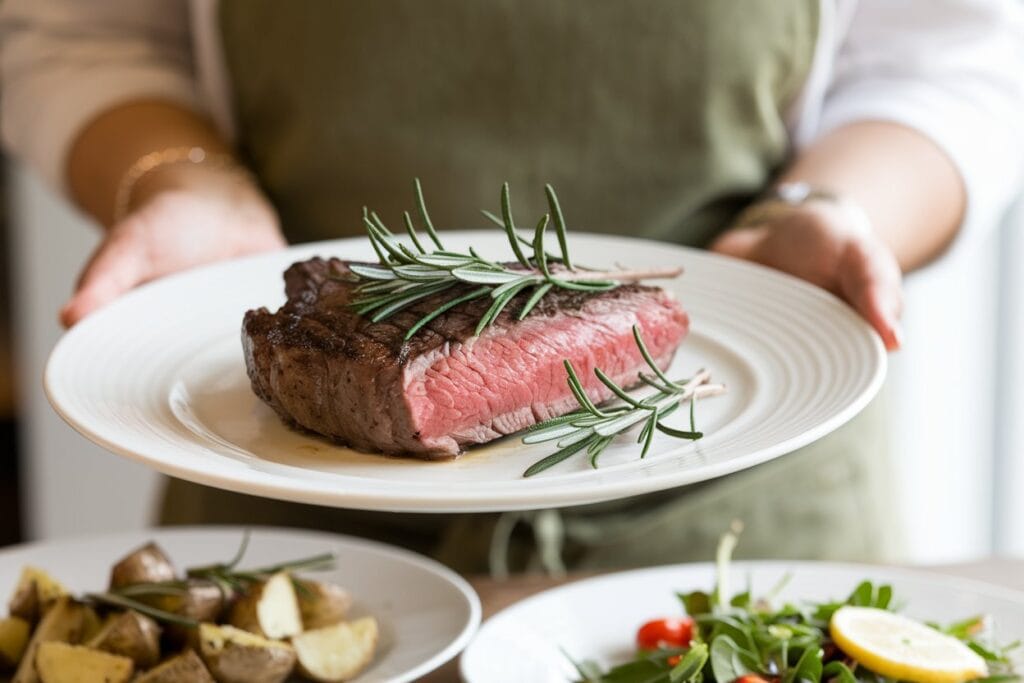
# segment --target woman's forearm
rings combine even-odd
[[[72,195],[80,207],[106,226],[110,226],[114,219],[116,195],[126,173],[137,160],[149,153],[177,147],[201,147],[211,154],[228,153],[230,148],[209,120],[182,106],[162,101],[135,101],[108,110],[89,123],[75,141],[69,153],[67,172]]]
[[[856,202],[866,211],[877,234],[891,248],[904,271],[912,270],[933,260],[948,246],[959,228],[966,207],[966,194],[961,177],[950,159],[926,136],[900,124],[878,121],[865,121],[841,127],[828,134],[803,151],[781,177],[781,181],[802,181],[831,190]]]

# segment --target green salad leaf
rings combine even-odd
[[[841,651],[829,634],[829,623],[836,611],[845,605],[897,611],[893,587],[866,580],[857,585],[845,599],[815,603],[784,603],[777,607],[773,604],[789,577],[785,578],[763,597],[755,597],[750,589],[734,594],[729,588],[729,564],[741,529],[736,525],[721,540],[716,558],[716,585],[710,593],[701,590],[676,594],[685,612],[693,621],[693,635],[688,647],[666,647],[638,652],[633,660],[605,670],[591,662],[575,663],[579,676],[578,683],[870,683],[898,683],[869,670]],[[987,661],[990,676],[974,683],[1001,683],[1022,680],[1013,667],[1011,653],[1020,643],[1000,646],[992,642],[985,619],[977,616],[947,625],[927,624],[933,628],[958,639]]]

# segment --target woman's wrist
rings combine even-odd
[[[133,184],[125,199],[119,219],[131,214],[160,195],[175,192],[185,192],[201,196],[214,196],[228,198],[258,198],[261,203],[267,203],[255,179],[246,168],[233,160],[229,163],[178,163],[162,165],[146,173]]]
[[[237,170],[241,171],[241,167],[232,155],[226,152],[209,152],[201,146],[177,146],[147,153],[135,161],[123,174],[117,186],[114,199],[113,219],[115,223],[123,219],[136,204],[133,200],[139,185],[151,176],[158,176],[163,172],[178,166],[193,166],[216,170]],[[176,174],[170,173],[171,178]]]

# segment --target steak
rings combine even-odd
[[[263,308],[246,312],[242,332],[245,361],[254,392],[287,422],[360,450],[435,459],[455,457],[468,445],[484,443],[578,408],[567,385],[563,359],[571,360],[589,394],[600,402],[612,394],[592,373],[598,366],[622,387],[636,386],[638,372],[646,367],[632,336],[632,327],[637,324],[652,355],[664,370],[688,330],[689,319],[679,303],[662,289],[632,283],[598,294],[554,288],[522,322],[516,319],[529,294],[514,300],[478,338],[472,334],[491,299],[470,300],[433,320],[406,342],[406,331],[425,314],[453,296],[452,290],[420,301],[376,324],[354,312],[350,305],[356,286],[344,261],[315,259],[294,264],[284,273],[287,302],[275,313]]]

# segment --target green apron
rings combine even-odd
[[[242,152],[278,209],[290,239],[321,239],[362,234],[361,208],[370,205],[390,224],[400,225],[401,210],[409,208],[411,178],[422,178],[435,224],[457,227],[486,227],[478,208],[496,208],[501,182],[510,181],[518,215],[544,214],[543,183],[557,187],[571,227],[703,246],[767,185],[787,158],[788,144],[783,115],[807,77],[815,45],[819,0],[584,2],[580,0],[378,0],[374,2],[222,0],[220,17]],[[309,526],[378,538],[430,554],[463,572],[606,568],[711,558],[716,539],[734,517],[747,522],[741,556],[884,559],[891,553],[893,527],[886,508],[887,472],[877,404],[853,424],[809,448],[752,470],[703,485],[564,511],[469,515],[414,515],[344,511],[257,499],[172,481],[163,518],[167,523],[212,522]]]

